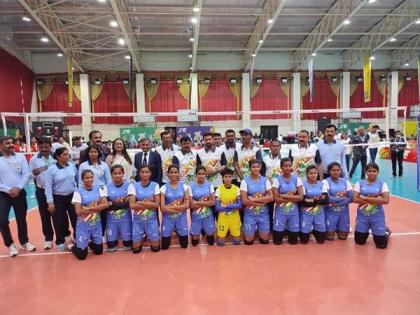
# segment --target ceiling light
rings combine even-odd
[[[256,54],[254,53],[251,55],[254,59],[256,56]]]
[[[189,20],[192,22],[190,23],[197,24],[198,20],[198,18],[197,17],[193,17]]]
[[[123,79],[122,78],[122,82],[124,85],[128,85],[129,83],[129,79],[125,79],[127,78]]]
[[[150,84],[157,84],[157,79],[155,78],[151,78],[150,80]]]
[[[232,84],[236,84],[237,83],[237,79],[235,78],[230,78],[230,83]]]
[[[348,18],[346,18],[343,22],[344,25],[349,25],[350,23],[350,19]]]
[[[96,0],[101,3],[105,3],[107,1],[105,0]]]
[[[30,22],[31,20],[29,17],[25,16],[24,17],[23,15],[22,20],[26,22]]]
[[[261,84],[263,80],[261,79],[263,78],[256,78],[256,82],[257,84]]]
[[[259,44],[262,44],[263,43],[263,39],[260,39],[259,42]]]
[[[316,54],[315,52],[310,55],[313,57],[317,56],[317,52]]]
[[[410,65],[408,62],[403,65],[406,67],[410,66]]]
[[[191,67],[190,65],[189,70],[191,70],[192,72],[193,68],[192,65]]]
[[[415,23],[416,24],[420,24],[420,18],[418,18]]]
[[[327,42],[332,42],[334,40],[330,38],[329,39],[328,37]]]
[[[194,42],[194,38],[192,37],[190,37],[189,40],[190,42]]]
[[[411,81],[412,79],[412,77],[408,75],[405,75],[404,77],[406,81]]]
[[[210,78],[204,78],[203,82],[206,84],[210,84],[211,81]]]
[[[286,77],[282,77],[281,80],[282,83],[287,83],[288,82],[288,78]]]
[[[118,22],[114,20],[111,20],[110,22],[110,26],[115,28],[118,27]]]
[[[61,53],[57,53],[58,58],[59,57],[63,57],[63,54]]]
[[[193,56],[194,55],[190,54],[189,53],[188,58],[192,58]]]
[[[132,59],[131,58],[131,56],[129,55],[125,55],[124,58],[128,60]]]
[[[101,83],[101,79],[95,79],[94,84],[96,85],[100,85]]]
[[[118,44],[121,45],[125,45],[125,40],[123,38],[119,38],[118,40]]]
[[[183,83],[183,79],[181,78],[177,78],[176,81],[177,84],[182,84]]]
[[[41,37],[41,39],[40,40],[45,43],[48,42],[49,42],[49,38],[47,37]]]
[[[370,59],[371,60],[375,60],[376,59],[375,56],[371,56]]]
[[[375,3],[377,1],[375,0],[368,0],[368,3]]]
[[[397,39],[394,37],[392,37],[388,40],[391,42],[395,42]]]
[[[198,7],[193,7],[192,11],[193,9],[193,12],[197,13],[200,12],[200,8]]]
[[[268,24],[272,24],[274,21],[271,17],[267,22]]]

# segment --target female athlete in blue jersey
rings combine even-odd
[[[169,182],[162,186],[161,189],[160,208],[162,212],[162,242],[161,246],[163,250],[169,249],[172,232],[176,231],[178,235],[180,244],[182,248],[188,248],[188,227],[186,210],[189,208],[189,202],[190,190],[188,186],[179,181],[179,167],[176,165],[169,165],[168,172]]]
[[[76,226],[76,244],[70,244],[68,247],[78,259],[82,260],[86,259],[88,252],[88,246],[97,256],[103,253],[102,229],[100,216],[100,212],[108,207],[106,187],[102,189],[98,186],[93,186],[94,180],[94,173],[90,170],[84,170],[81,175],[83,186],[79,188],[74,192],[72,202],[75,206],[76,212],[78,216]]]
[[[384,205],[389,204],[389,190],[387,184],[378,179],[379,168],[377,164],[373,163],[369,163],[366,167],[366,174],[367,178],[357,183],[354,188],[353,202],[358,203],[355,232],[355,242],[360,245],[364,245],[369,235],[369,229],[371,229],[376,247],[383,249],[387,247],[388,241],[387,229],[385,221]]]
[[[109,205],[107,214],[106,229],[108,252],[114,252],[117,250],[119,237],[122,239],[124,248],[126,250],[131,250],[132,240],[132,233],[131,214],[127,194],[127,190],[130,182],[124,180],[124,168],[120,165],[115,165],[111,167],[111,172],[112,182],[107,184],[108,199]]]
[[[327,232],[326,236],[327,240],[334,240],[335,233],[339,239],[343,240],[347,239],[350,227],[349,205],[352,201],[353,190],[349,181],[341,177],[342,170],[340,164],[337,162],[333,162],[328,165],[328,174],[331,176],[322,181],[327,190],[329,196],[329,200],[328,204],[324,206]]]
[[[303,201],[299,204],[301,213],[300,220],[300,232],[299,237],[302,244],[307,244],[309,241],[311,231],[312,232],[317,242],[321,244],[325,242],[326,232],[325,217],[323,204],[324,205],[328,203],[328,194],[326,189],[322,182],[317,180],[318,174],[317,169],[315,165],[311,165],[306,168],[307,179],[303,183],[304,197]]]
[[[273,194],[271,185],[269,181],[266,177],[260,175],[261,166],[259,161],[255,160],[249,162],[250,174],[251,175],[242,180],[240,187],[242,203],[245,207],[244,216],[244,243],[247,245],[253,245],[256,230],[258,233],[259,239],[262,244],[269,244],[270,226],[268,203],[273,202]]]
[[[137,254],[141,252],[144,241],[144,236],[146,236],[151,246],[151,250],[157,253],[160,249],[160,241],[158,215],[157,210],[159,206],[160,194],[159,186],[156,182],[150,181],[151,173],[151,168],[146,164],[139,166],[138,175],[141,181],[130,184],[128,188],[129,201],[132,212],[132,227],[133,253]]]
[[[209,245],[213,245],[215,241],[214,234],[216,229],[214,216],[211,208],[215,203],[215,196],[213,184],[206,180],[206,167],[199,165],[196,169],[196,181],[190,183],[191,193],[190,199],[191,219],[191,227],[192,245],[195,246],[199,243],[200,235],[202,228],[205,232],[207,241]]]
[[[280,162],[280,166],[283,173],[273,179],[273,192],[275,203],[275,212],[273,230],[273,240],[274,244],[279,245],[281,244],[284,236],[287,232],[288,238],[288,242],[291,244],[297,244],[299,231],[299,211],[297,203],[303,200],[303,186],[302,182],[298,176],[292,173],[292,160],[289,158],[283,158]]]

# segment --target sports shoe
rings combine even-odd
[[[68,244],[67,245],[67,249],[71,252],[73,247],[76,246],[72,243]]]
[[[9,247],[9,255],[10,257],[14,257],[18,255],[19,253],[19,251],[17,247],[13,242]]]
[[[63,252],[64,252],[66,248],[64,243],[57,245],[57,250]]]
[[[36,247],[32,244],[30,242],[26,242],[28,243],[22,245],[22,246],[26,251],[31,252],[36,250]]]
[[[116,245],[115,247],[111,247],[106,250],[109,252],[115,252],[119,249],[118,248]]]
[[[387,237],[391,236],[392,232],[387,225],[386,230],[386,234],[389,236]]]
[[[44,249],[47,250],[51,249],[53,246],[53,242],[51,241],[45,241],[44,244]]]
[[[132,249],[132,247],[130,246],[124,246],[123,249],[125,251],[131,251]]]

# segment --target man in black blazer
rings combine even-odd
[[[146,164],[150,166],[152,174],[150,180],[162,185],[162,164],[160,155],[157,152],[151,151],[151,142],[149,138],[144,138],[140,140],[140,145],[142,152],[137,153],[135,156],[135,160],[134,164],[137,171],[135,181],[139,181],[140,179],[138,175],[138,171],[141,165]]]

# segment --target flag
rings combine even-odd
[[[67,57],[68,75],[68,106],[71,107],[72,107],[73,92],[73,74],[72,57],[70,52],[68,52]]]
[[[309,86],[310,98],[310,102],[313,102],[314,94],[314,90],[313,73],[313,58],[310,58],[308,62],[309,80]]]
[[[363,76],[364,96],[364,102],[370,102],[371,98],[371,64],[370,53],[366,53],[364,57],[363,72]]]

